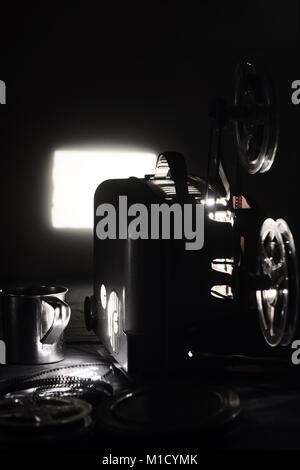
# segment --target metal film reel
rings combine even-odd
[[[116,434],[123,434],[137,439],[150,436],[156,436],[160,439],[176,435],[187,435],[205,433],[216,429],[220,431],[237,419],[240,413],[240,399],[236,392],[230,389],[205,387],[195,383],[171,382],[167,384],[160,382],[155,388],[155,385],[128,393],[123,393],[110,399],[97,410],[97,426],[102,432]]]
[[[282,219],[275,220],[269,218],[264,221],[260,231],[258,254],[258,275],[269,278],[270,284],[269,288],[264,290],[257,290],[256,295],[260,326],[264,337],[267,343],[273,347],[280,345],[285,346],[289,344],[293,338],[297,322],[298,314],[298,301],[299,297],[298,272],[295,247],[292,234],[286,222]]]
[[[82,400],[70,398],[42,397],[36,399],[24,398],[6,398],[0,400],[0,445],[19,445],[23,446],[32,445],[36,446],[37,442],[51,442],[54,438],[56,443],[62,441],[66,442],[70,441],[77,437],[81,437],[88,432],[92,424],[92,405]]]
[[[290,344],[294,337],[298,319],[299,299],[299,276],[295,245],[292,233],[286,222],[282,219],[277,219],[277,223],[278,229],[283,239],[285,245],[288,274],[288,315],[286,329],[281,344],[283,346]]]
[[[237,115],[235,121],[235,132],[236,144],[241,164],[249,174],[262,173],[267,172],[271,167],[277,152],[279,132],[279,126],[275,91],[271,82],[267,75],[263,72],[258,71],[256,67],[248,61],[237,68],[235,88],[234,105],[237,111]]]

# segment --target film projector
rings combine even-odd
[[[88,330],[93,330],[101,340],[106,349],[128,374],[157,374],[194,369],[203,358],[233,356],[278,358],[290,356],[290,345],[295,335],[297,326],[299,295],[298,269],[294,241],[289,225],[282,219],[273,220],[243,190],[243,179],[249,175],[265,173],[270,170],[277,152],[279,129],[275,90],[269,76],[249,61],[239,65],[236,71],[234,101],[230,103],[218,98],[212,108],[207,173],[204,178],[187,174],[184,156],[175,152],[166,152],[159,155],[155,173],[142,179],[109,180],[102,183],[95,192],[94,205],[94,295],[85,299],[85,319]],[[185,250],[185,240],[172,239],[98,239],[95,228],[99,219],[95,211],[101,203],[109,203],[117,207],[119,195],[127,196],[128,204],[142,203],[149,208],[151,204],[202,204],[204,209],[204,247],[199,250]],[[234,177],[229,178],[222,152],[222,137],[225,130],[232,126],[234,130],[236,149]]]

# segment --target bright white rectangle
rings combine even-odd
[[[53,176],[52,225],[56,228],[62,228],[85,229],[92,228],[93,224],[93,201],[94,193],[99,184],[105,180],[119,178],[127,178],[131,176],[142,177],[146,174],[150,174],[154,173],[157,156],[155,154],[144,152],[118,151],[94,150],[59,150],[54,153]]]

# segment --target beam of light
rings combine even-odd
[[[154,174],[157,156],[151,153],[135,151],[91,150],[57,150],[54,154],[53,172],[52,175],[53,179],[52,218],[52,224],[54,228],[90,229],[93,225],[93,201],[94,193],[99,184],[104,181],[110,179],[127,178],[131,176],[142,177],[146,174]]]
[[[213,259],[211,263],[211,268],[216,271],[230,274],[231,276],[233,272],[233,269],[234,259],[232,258],[228,259]]]

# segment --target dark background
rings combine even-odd
[[[52,229],[50,222],[51,192],[51,166],[53,151],[60,148],[102,144],[135,147],[158,153],[164,150],[176,150],[185,153],[190,173],[203,174],[206,167],[210,103],[218,93],[232,100],[234,68],[240,58],[257,58],[267,66],[274,79],[280,100],[281,122],[280,148],[274,165],[268,174],[250,177],[247,183],[249,190],[273,216],[287,219],[300,245],[299,209],[300,107],[291,104],[291,82],[300,78],[299,10],[297,1],[281,2],[257,0],[245,2],[232,0],[225,2],[184,2],[178,7],[175,2],[148,3],[141,6],[123,2],[123,7],[114,2],[111,7],[66,4],[56,7],[12,4],[13,10],[2,11],[0,39],[0,78],[7,84],[7,104],[0,107],[1,203],[0,260],[1,282],[34,279],[90,279],[92,275],[92,235],[86,232]],[[228,156],[234,155],[233,134],[229,129],[224,144],[224,150]]]

